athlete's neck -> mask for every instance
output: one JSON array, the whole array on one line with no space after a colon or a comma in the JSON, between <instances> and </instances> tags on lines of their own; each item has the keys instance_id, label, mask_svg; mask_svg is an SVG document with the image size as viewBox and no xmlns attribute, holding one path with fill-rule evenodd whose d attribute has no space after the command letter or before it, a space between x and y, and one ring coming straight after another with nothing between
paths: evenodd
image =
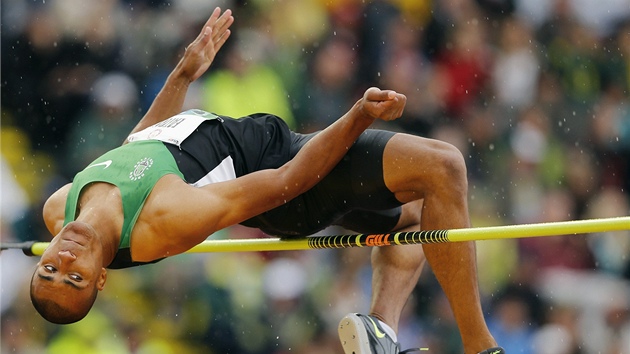
<instances>
[{"instance_id":1,"label":"athlete's neck","mask_svg":"<svg viewBox=\"0 0 630 354\"><path fill-rule=\"evenodd\" d=\"M82 194L79 201L78 214L75 220L89 225L93 229L103 248L103 260L104 266L109 265L116 255L120 241L120 235L122 227L122 203L118 188L110 184L104 183L96 183L87 187Z\"/></svg>"}]
</instances>

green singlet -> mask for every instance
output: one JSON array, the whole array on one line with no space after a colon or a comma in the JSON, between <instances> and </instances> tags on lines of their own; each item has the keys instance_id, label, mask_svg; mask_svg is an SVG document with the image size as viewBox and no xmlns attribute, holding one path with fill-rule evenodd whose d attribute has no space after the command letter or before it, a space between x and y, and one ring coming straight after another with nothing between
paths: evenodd
<instances>
[{"instance_id":1,"label":"green singlet","mask_svg":"<svg viewBox=\"0 0 630 354\"><path fill-rule=\"evenodd\" d=\"M118 253L109 268L120 268L144 264L140 262L133 262L130 255L130 236L147 197L159 179L167 174L175 174L183 178L172 155L166 148L163 142L155 140L148 140L129 143L106 153L97 159L75 176L66 203L64 225L76 219L78 201L82 190L89 184L95 182L104 182L112 184L119 188L122 200L124 219Z\"/></svg>"}]
</instances>

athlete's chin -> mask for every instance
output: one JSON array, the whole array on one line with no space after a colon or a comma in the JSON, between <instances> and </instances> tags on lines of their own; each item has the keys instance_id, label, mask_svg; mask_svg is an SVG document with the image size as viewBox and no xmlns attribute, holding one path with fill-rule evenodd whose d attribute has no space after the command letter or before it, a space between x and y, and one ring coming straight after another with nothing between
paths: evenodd
<instances>
[{"instance_id":1,"label":"athlete's chin","mask_svg":"<svg viewBox=\"0 0 630 354\"><path fill-rule=\"evenodd\" d=\"M61 241L71 242L83 247L89 248L93 243L97 241L96 232L92 226L86 223L77 221L73 221L68 223L57 236Z\"/></svg>"}]
</instances>

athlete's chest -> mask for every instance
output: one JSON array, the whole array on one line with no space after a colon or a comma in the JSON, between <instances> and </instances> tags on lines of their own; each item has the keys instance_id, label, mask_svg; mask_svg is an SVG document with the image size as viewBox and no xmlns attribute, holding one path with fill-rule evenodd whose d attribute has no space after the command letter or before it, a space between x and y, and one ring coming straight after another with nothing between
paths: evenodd
<instances>
[{"instance_id":1,"label":"athlete's chest","mask_svg":"<svg viewBox=\"0 0 630 354\"><path fill-rule=\"evenodd\" d=\"M84 187L80 194L77 205L77 219L81 218L81 214L91 212L95 213L105 221L113 225L121 225L124 217L123 210L123 206L121 194L119 188L112 184L104 182L93 182Z\"/></svg>"}]
</instances>

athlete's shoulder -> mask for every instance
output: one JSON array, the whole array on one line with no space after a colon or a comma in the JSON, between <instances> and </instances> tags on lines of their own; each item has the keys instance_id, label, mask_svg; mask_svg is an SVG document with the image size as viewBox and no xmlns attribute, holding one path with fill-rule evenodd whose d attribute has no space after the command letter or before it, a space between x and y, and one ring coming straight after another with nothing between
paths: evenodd
<instances>
[{"instance_id":1,"label":"athlete's shoulder","mask_svg":"<svg viewBox=\"0 0 630 354\"><path fill-rule=\"evenodd\" d=\"M68 183L53 193L45 202L42 213L47 228L52 235L56 235L60 231L63 226L65 211L66 199L73 183Z\"/></svg>"}]
</instances>

